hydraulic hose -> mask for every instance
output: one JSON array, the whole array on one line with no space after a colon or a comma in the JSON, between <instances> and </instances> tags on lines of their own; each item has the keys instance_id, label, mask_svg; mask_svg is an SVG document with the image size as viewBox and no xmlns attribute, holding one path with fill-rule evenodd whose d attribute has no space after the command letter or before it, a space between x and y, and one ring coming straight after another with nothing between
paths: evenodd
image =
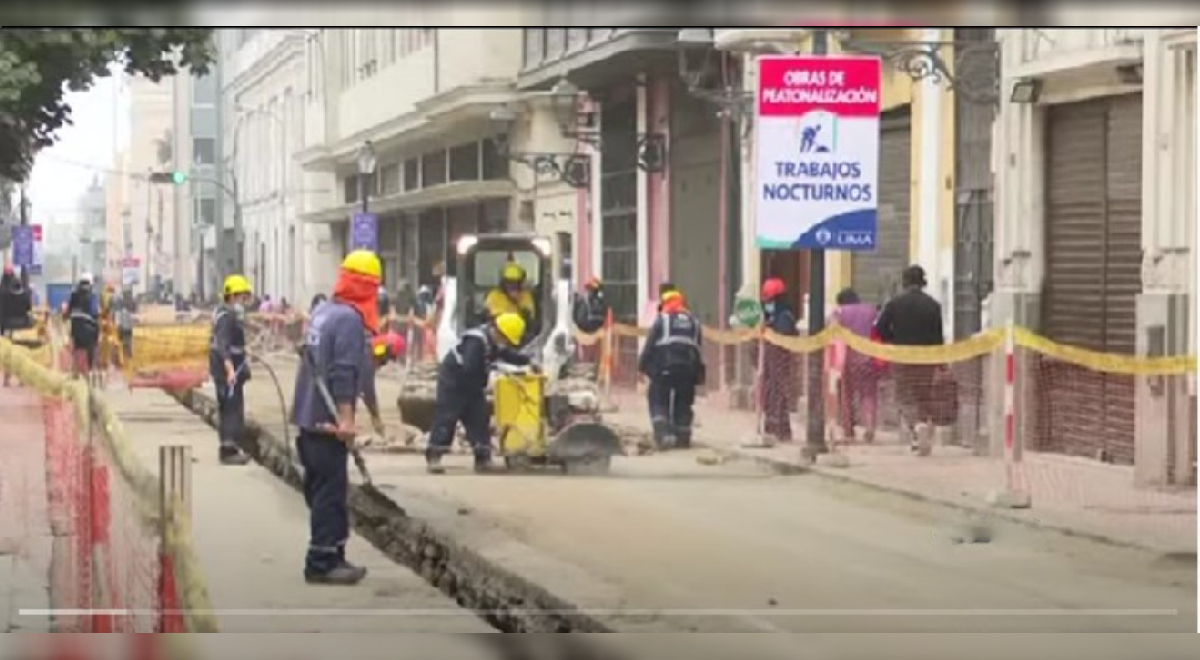
<instances>
[{"instance_id":1,"label":"hydraulic hose","mask_svg":"<svg viewBox=\"0 0 1200 660\"><path fill-rule=\"evenodd\" d=\"M257 354L248 351L247 355L256 363L264 367L272 380L277 394L282 417L284 436L281 440L286 450L289 460L293 465L297 464L291 437L289 419L286 401L281 384L276 373L268 361Z\"/></svg>"}]
</instances>

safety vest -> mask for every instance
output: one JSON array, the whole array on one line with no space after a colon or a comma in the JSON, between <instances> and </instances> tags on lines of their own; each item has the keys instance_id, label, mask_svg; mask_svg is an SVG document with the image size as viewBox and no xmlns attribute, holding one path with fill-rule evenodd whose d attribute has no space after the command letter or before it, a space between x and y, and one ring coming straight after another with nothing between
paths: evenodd
<instances>
[{"instance_id":1,"label":"safety vest","mask_svg":"<svg viewBox=\"0 0 1200 660\"><path fill-rule=\"evenodd\" d=\"M461 367L463 364L463 358L460 350L462 345L463 341L469 337L475 337L483 341L487 349L487 353L491 354L492 344L486 332L480 328L473 328L464 332L463 336L455 347L450 353Z\"/></svg>"},{"instance_id":2,"label":"safety vest","mask_svg":"<svg viewBox=\"0 0 1200 660\"><path fill-rule=\"evenodd\" d=\"M603 324L607 314L607 306L602 294L585 295L585 302L586 318L590 323L597 324Z\"/></svg>"},{"instance_id":3,"label":"safety vest","mask_svg":"<svg viewBox=\"0 0 1200 660\"><path fill-rule=\"evenodd\" d=\"M663 330L655 345L661 347L680 345L686 346L699 347L701 328L692 315L686 311L677 313L665 313L659 315Z\"/></svg>"},{"instance_id":4,"label":"safety vest","mask_svg":"<svg viewBox=\"0 0 1200 660\"><path fill-rule=\"evenodd\" d=\"M229 351L231 355L240 355L244 354L245 349L244 345L245 341L244 330L242 330L239 323L235 328L229 347ZM216 335L216 328L221 319L230 314L236 314L230 308L222 306L214 310L212 322L213 331L209 349L215 350L217 348Z\"/></svg>"}]
</instances>

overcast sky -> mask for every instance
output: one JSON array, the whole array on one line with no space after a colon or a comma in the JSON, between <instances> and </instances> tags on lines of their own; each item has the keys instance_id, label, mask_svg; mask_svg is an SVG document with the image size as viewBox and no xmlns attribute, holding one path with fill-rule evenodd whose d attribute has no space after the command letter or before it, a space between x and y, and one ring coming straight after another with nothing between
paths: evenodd
<instances>
[{"instance_id":1,"label":"overcast sky","mask_svg":"<svg viewBox=\"0 0 1200 660\"><path fill-rule=\"evenodd\" d=\"M32 204L31 222L36 223L73 222L77 214L78 200L96 175L103 183L106 172L114 168L115 145L128 145L129 123L128 95L115 76L99 79L91 91L67 94L67 101L71 105L74 124L60 130L58 143L37 155L29 186L29 194Z\"/></svg>"}]
</instances>

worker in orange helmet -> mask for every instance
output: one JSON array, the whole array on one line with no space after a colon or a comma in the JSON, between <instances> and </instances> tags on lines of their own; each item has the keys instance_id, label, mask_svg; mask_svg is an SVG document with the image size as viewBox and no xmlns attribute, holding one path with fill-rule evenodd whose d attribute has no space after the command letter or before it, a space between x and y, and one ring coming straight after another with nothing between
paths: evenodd
<instances>
[{"instance_id":1,"label":"worker in orange helmet","mask_svg":"<svg viewBox=\"0 0 1200 660\"><path fill-rule=\"evenodd\" d=\"M697 386L704 381L705 371L701 350L701 326L699 320L688 310L683 293L673 288L662 295L660 312L649 330L639 361L639 370L650 380L647 394L655 445L660 449L687 448L691 443L693 416L693 408Z\"/></svg>"},{"instance_id":2,"label":"worker in orange helmet","mask_svg":"<svg viewBox=\"0 0 1200 660\"><path fill-rule=\"evenodd\" d=\"M763 394L764 434L777 441L788 442L792 441L791 405L795 398L794 388L795 380L795 355L785 348L765 341L765 352L763 362ZM766 327L779 335L794 336L798 334L795 317L786 299L786 286L782 279L773 276L763 282L760 296Z\"/></svg>"}]
</instances>

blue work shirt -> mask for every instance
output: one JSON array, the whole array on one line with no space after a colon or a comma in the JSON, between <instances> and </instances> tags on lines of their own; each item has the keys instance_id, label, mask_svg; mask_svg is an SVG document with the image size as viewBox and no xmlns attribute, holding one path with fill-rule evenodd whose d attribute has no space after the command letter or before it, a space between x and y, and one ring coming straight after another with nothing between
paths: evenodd
<instances>
[{"instance_id":1,"label":"blue work shirt","mask_svg":"<svg viewBox=\"0 0 1200 660\"><path fill-rule=\"evenodd\" d=\"M300 429L315 431L320 424L336 424L335 411L329 411L317 387L311 364L321 373L335 405L353 404L361 395L373 406L375 402L374 369L370 347L361 315L351 306L334 301L319 306L313 313L305 339L301 364L295 382L292 422Z\"/></svg>"}]
</instances>

